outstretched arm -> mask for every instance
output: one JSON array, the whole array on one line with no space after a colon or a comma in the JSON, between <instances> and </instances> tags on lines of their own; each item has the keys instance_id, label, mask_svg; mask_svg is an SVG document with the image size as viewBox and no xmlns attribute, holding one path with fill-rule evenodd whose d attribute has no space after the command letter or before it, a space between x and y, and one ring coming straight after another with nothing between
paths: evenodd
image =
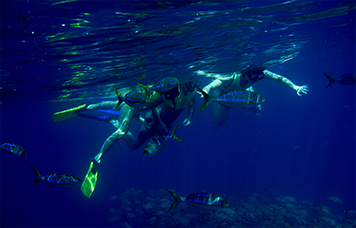
<instances>
[{"instance_id":1,"label":"outstretched arm","mask_svg":"<svg viewBox=\"0 0 356 228\"><path fill-rule=\"evenodd\" d=\"M293 83L292 81L285 77L274 73L270 71L266 70L263 71L265 78L285 85L291 88L296 91L298 96L302 96L302 93L305 94L309 91L308 86L308 85L299 86Z\"/></svg>"}]
</instances>

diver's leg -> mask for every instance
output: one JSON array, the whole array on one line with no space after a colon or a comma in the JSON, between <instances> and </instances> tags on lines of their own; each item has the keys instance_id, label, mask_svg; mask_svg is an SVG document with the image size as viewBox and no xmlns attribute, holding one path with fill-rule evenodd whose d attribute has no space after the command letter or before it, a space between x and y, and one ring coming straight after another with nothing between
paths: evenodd
<instances>
[{"instance_id":1,"label":"diver's leg","mask_svg":"<svg viewBox=\"0 0 356 228\"><path fill-rule=\"evenodd\" d=\"M137 149L150 138L156 134L157 132L157 127L156 127L154 119L153 119L151 111L149 112L148 112L146 116L145 121L141 127L141 128L136 137L130 132L129 131L123 139L123 140L128 147L132 150L136 150Z\"/></svg>"},{"instance_id":2,"label":"diver's leg","mask_svg":"<svg viewBox=\"0 0 356 228\"><path fill-rule=\"evenodd\" d=\"M124 103L120 110L120 114L119 121L120 123L117 130L113 134L108 137L102 146L100 151L92 160L90 164L89 169L82 183L81 190L84 195L89 198L92 194L95 188L97 180L97 175L98 175L97 171L103 155L122 138L126 134L129 129L132 118L135 110L131 107Z\"/></svg>"},{"instance_id":3,"label":"diver's leg","mask_svg":"<svg viewBox=\"0 0 356 228\"><path fill-rule=\"evenodd\" d=\"M251 107L250 110L254 112L257 116L262 116L261 108L261 104L259 104L259 105L255 107Z\"/></svg>"},{"instance_id":4,"label":"diver's leg","mask_svg":"<svg viewBox=\"0 0 356 228\"><path fill-rule=\"evenodd\" d=\"M219 126L223 126L226 123L229 118L229 114L230 112L229 108L227 108L215 102L214 103L214 118L216 122ZM224 91L219 90L215 90L212 92L212 96L215 97L216 97L222 94Z\"/></svg>"},{"instance_id":5,"label":"diver's leg","mask_svg":"<svg viewBox=\"0 0 356 228\"><path fill-rule=\"evenodd\" d=\"M216 122L219 126L223 126L227 121L229 119L229 115L230 111L229 109L217 103L214 103L214 117Z\"/></svg>"},{"instance_id":6,"label":"diver's leg","mask_svg":"<svg viewBox=\"0 0 356 228\"><path fill-rule=\"evenodd\" d=\"M112 124L118 129L108 137L102 146L100 152L96 155L94 159L99 163L100 163L102 156L111 148L123 137L125 136L129 129L131 123L132 117L133 119L135 109L131 107L126 104L123 104L120 110L120 114L118 122L116 122Z\"/></svg>"},{"instance_id":7,"label":"diver's leg","mask_svg":"<svg viewBox=\"0 0 356 228\"><path fill-rule=\"evenodd\" d=\"M91 110L104 109L112 109L114 110L117 104L117 101L104 101L99 103L93 104L91 104L87 106L87 110Z\"/></svg>"}]
</instances>

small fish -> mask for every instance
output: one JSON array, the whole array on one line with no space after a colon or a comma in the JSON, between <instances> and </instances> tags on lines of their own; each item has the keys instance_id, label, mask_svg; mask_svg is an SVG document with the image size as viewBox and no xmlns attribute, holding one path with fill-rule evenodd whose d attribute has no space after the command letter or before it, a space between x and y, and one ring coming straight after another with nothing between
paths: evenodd
<instances>
[{"instance_id":1,"label":"small fish","mask_svg":"<svg viewBox=\"0 0 356 228\"><path fill-rule=\"evenodd\" d=\"M334 202L343 204L343 203L339 198L335 196L330 196L332 197L326 197L326 199Z\"/></svg>"},{"instance_id":2,"label":"small fish","mask_svg":"<svg viewBox=\"0 0 356 228\"><path fill-rule=\"evenodd\" d=\"M119 91L114 88L115 92L116 93L119 100L118 103L115 108L116 109L119 107L122 102L124 102L128 104L129 106L134 107L140 107L145 105L150 102L151 98L150 100L149 96L143 93L133 91L128 93L124 96L122 96L119 92Z\"/></svg>"},{"instance_id":3,"label":"small fish","mask_svg":"<svg viewBox=\"0 0 356 228\"><path fill-rule=\"evenodd\" d=\"M154 84L152 87L148 88L147 86L140 84L139 85L145 89L147 95L148 91L149 90L153 90L157 92L166 92L171 90L177 86L179 82L179 81L177 78L173 77L166 77Z\"/></svg>"},{"instance_id":4,"label":"small fish","mask_svg":"<svg viewBox=\"0 0 356 228\"><path fill-rule=\"evenodd\" d=\"M21 157L26 157L27 155L27 153L24 148L19 145L18 145L14 143L2 143L4 144L0 145L1 150L9 154L15 155Z\"/></svg>"},{"instance_id":5,"label":"small fish","mask_svg":"<svg viewBox=\"0 0 356 228\"><path fill-rule=\"evenodd\" d=\"M254 107L264 102L265 98L261 95L255 92L239 90L236 90L221 94L220 96L214 98L201 89L202 88L197 87L203 95L205 100L205 101L202 107L199 111L200 112L213 102L216 102L223 106L227 107L228 108L241 108L243 109L249 107Z\"/></svg>"},{"instance_id":6,"label":"small fish","mask_svg":"<svg viewBox=\"0 0 356 228\"><path fill-rule=\"evenodd\" d=\"M43 176L41 176L39 172L34 168L31 166L36 175L36 179L33 185L37 184L41 180L46 182L48 184L53 187L60 186L65 186L74 185L80 183L81 181L79 178L70 174L56 173L50 174Z\"/></svg>"},{"instance_id":7,"label":"small fish","mask_svg":"<svg viewBox=\"0 0 356 228\"><path fill-rule=\"evenodd\" d=\"M185 202L193 206L205 206L220 207L224 207L228 206L228 202L226 200L219 196L215 195L211 193L207 193L201 192L188 195L189 196L182 197L171 191L167 189L167 191L171 194L175 201L169 209L168 211L172 210L174 208L181 202Z\"/></svg>"},{"instance_id":8,"label":"small fish","mask_svg":"<svg viewBox=\"0 0 356 228\"><path fill-rule=\"evenodd\" d=\"M147 143L147 144L143 152L144 156L151 156L155 155L155 153L164 147L168 141L169 140L172 138L180 142L182 142L182 140L177 137L175 133L176 133L177 124L176 124L171 134L169 135L161 136L163 135L155 136Z\"/></svg>"},{"instance_id":9,"label":"small fish","mask_svg":"<svg viewBox=\"0 0 356 228\"><path fill-rule=\"evenodd\" d=\"M356 80L355 73L348 73L336 78L336 79L326 74L323 74L329 79L329 83L326 88L330 87L333 83L338 82L344 85L354 85L356 84Z\"/></svg>"}]
</instances>

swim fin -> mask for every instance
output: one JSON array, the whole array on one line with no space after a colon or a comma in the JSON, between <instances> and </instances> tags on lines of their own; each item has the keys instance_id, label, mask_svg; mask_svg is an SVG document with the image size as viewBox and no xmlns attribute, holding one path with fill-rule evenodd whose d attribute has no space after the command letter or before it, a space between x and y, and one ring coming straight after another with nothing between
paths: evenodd
<instances>
[{"instance_id":1,"label":"swim fin","mask_svg":"<svg viewBox=\"0 0 356 228\"><path fill-rule=\"evenodd\" d=\"M90 198L95 188L97 180L97 173L98 175L97 169L99 164L95 161L91 161L89 169L82 184L81 189L82 193L87 197Z\"/></svg>"},{"instance_id":2,"label":"swim fin","mask_svg":"<svg viewBox=\"0 0 356 228\"><path fill-rule=\"evenodd\" d=\"M83 104L83 105L62 111L54 113L52 116L54 122L57 122L65 120L71 118L75 116L86 109L88 105L87 104Z\"/></svg>"}]
</instances>

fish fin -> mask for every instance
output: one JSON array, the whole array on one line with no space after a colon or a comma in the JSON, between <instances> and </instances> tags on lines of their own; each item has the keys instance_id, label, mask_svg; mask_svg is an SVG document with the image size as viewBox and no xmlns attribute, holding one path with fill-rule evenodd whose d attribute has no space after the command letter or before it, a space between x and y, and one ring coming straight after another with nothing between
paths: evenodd
<instances>
[{"instance_id":1,"label":"fish fin","mask_svg":"<svg viewBox=\"0 0 356 228\"><path fill-rule=\"evenodd\" d=\"M52 119L56 122L62 121L73 117L80 113L81 112L85 110L88 105L86 104L84 104L73 108L58 112L57 112L52 115Z\"/></svg>"},{"instance_id":2,"label":"fish fin","mask_svg":"<svg viewBox=\"0 0 356 228\"><path fill-rule=\"evenodd\" d=\"M197 87L200 92L201 92L204 97L205 101L203 105L199 111L199 112L206 108L206 107L212 103L212 97L203 90L201 88Z\"/></svg>"},{"instance_id":3,"label":"fish fin","mask_svg":"<svg viewBox=\"0 0 356 228\"><path fill-rule=\"evenodd\" d=\"M184 142L179 138L178 137L176 134L177 124L178 124L177 122L171 134L171 137L176 140L180 142Z\"/></svg>"},{"instance_id":4,"label":"fish fin","mask_svg":"<svg viewBox=\"0 0 356 228\"><path fill-rule=\"evenodd\" d=\"M196 208L198 208L200 207L192 203L188 202L187 201L188 205L192 206Z\"/></svg>"},{"instance_id":5,"label":"fish fin","mask_svg":"<svg viewBox=\"0 0 356 228\"><path fill-rule=\"evenodd\" d=\"M122 95L120 94L118 90L114 88L114 90L118 98L118 103L115 108L116 110L118 108L123 101Z\"/></svg>"},{"instance_id":6,"label":"fish fin","mask_svg":"<svg viewBox=\"0 0 356 228\"><path fill-rule=\"evenodd\" d=\"M140 83L137 84L142 87L145 91L145 94L148 95L149 95L149 91L147 87L147 86L144 85Z\"/></svg>"},{"instance_id":7,"label":"fish fin","mask_svg":"<svg viewBox=\"0 0 356 228\"><path fill-rule=\"evenodd\" d=\"M32 184L34 185L38 183L41 179L41 175L40 174L35 168L31 166L32 170L34 171L36 175L36 179L34 183Z\"/></svg>"},{"instance_id":8,"label":"fish fin","mask_svg":"<svg viewBox=\"0 0 356 228\"><path fill-rule=\"evenodd\" d=\"M174 201L172 205L169 209L168 211L172 210L173 209L181 202L181 197L175 193L167 189L167 190L171 195L174 199Z\"/></svg>"},{"instance_id":9,"label":"fish fin","mask_svg":"<svg viewBox=\"0 0 356 228\"><path fill-rule=\"evenodd\" d=\"M229 106L228 106L224 104L218 102L219 105L220 103L220 105L225 107L228 108L234 108Z\"/></svg>"},{"instance_id":10,"label":"fish fin","mask_svg":"<svg viewBox=\"0 0 356 228\"><path fill-rule=\"evenodd\" d=\"M90 198L95 188L97 180L97 176L98 172L97 173L98 163L94 161L91 161L89 169L82 184L81 189L82 193L87 197Z\"/></svg>"},{"instance_id":11,"label":"fish fin","mask_svg":"<svg viewBox=\"0 0 356 228\"><path fill-rule=\"evenodd\" d=\"M329 83L326 88L330 87L336 80L332 77L326 74L323 74L329 79Z\"/></svg>"}]
</instances>

